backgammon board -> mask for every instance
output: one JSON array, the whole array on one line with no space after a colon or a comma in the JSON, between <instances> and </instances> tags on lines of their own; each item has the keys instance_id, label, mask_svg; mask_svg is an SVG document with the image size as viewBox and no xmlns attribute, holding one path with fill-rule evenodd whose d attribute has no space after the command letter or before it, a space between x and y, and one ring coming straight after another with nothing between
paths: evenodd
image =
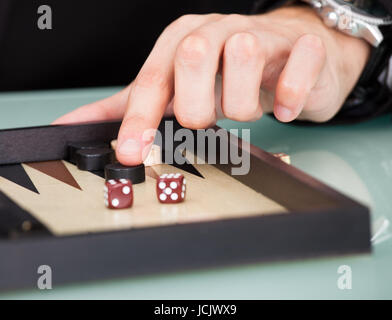
<instances>
[{"instance_id":1,"label":"backgammon board","mask_svg":"<svg viewBox=\"0 0 392 320\"><path fill-rule=\"evenodd\" d=\"M108 209L103 204L102 191L104 180L102 172L81 171L67 159L67 143L71 141L98 141L109 142L116 138L120 122L105 122L62 126L50 126L0 130L0 289L36 286L39 265L52 266L54 282L61 283L92 280L253 262L370 252L370 221L368 209L252 144L241 152L249 152L250 170L246 175L231 176L232 163L198 164L187 161L183 164L165 163L146 168L146 182L134 185L134 205L129 209L118 211ZM156 179L160 174L175 172L183 174L188 181L186 202L164 205L157 201L155 193ZM167 143L172 137L163 137L162 153L174 152L178 142ZM175 131L182 128L174 122ZM163 119L160 129L166 121L173 119ZM168 145L174 146L168 151Z\"/></svg>"}]
</instances>

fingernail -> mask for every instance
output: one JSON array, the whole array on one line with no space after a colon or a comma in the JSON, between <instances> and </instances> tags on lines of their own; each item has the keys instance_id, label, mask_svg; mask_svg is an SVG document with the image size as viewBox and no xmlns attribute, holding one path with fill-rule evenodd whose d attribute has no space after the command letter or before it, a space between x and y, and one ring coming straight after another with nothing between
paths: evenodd
<instances>
[{"instance_id":1,"label":"fingernail","mask_svg":"<svg viewBox=\"0 0 392 320\"><path fill-rule=\"evenodd\" d=\"M283 106L279 105L277 107L277 112L279 120L284 121L289 121L293 120L294 114L295 113L291 110Z\"/></svg>"},{"instance_id":2,"label":"fingernail","mask_svg":"<svg viewBox=\"0 0 392 320\"><path fill-rule=\"evenodd\" d=\"M121 145L119 149L119 153L126 155L133 155L139 153L141 150L141 145L139 141L137 140L131 139L129 139L124 142Z\"/></svg>"}]
</instances>

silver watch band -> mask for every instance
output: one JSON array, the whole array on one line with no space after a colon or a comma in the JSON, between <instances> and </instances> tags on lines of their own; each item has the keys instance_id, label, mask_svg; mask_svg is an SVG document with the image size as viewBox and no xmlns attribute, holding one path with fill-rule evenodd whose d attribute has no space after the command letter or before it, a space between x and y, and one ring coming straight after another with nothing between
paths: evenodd
<instances>
[{"instance_id":1,"label":"silver watch band","mask_svg":"<svg viewBox=\"0 0 392 320\"><path fill-rule=\"evenodd\" d=\"M342 4L342 1L339 2L335 0L301 0L307 3L314 7L326 24L330 27L335 28L348 35L360 38L365 40L375 47L378 47L383 40L384 37L380 29L381 26L392 25L392 19L390 16L380 17L375 17L370 14L360 13L353 10L348 1L347 5Z\"/></svg>"}]
</instances>

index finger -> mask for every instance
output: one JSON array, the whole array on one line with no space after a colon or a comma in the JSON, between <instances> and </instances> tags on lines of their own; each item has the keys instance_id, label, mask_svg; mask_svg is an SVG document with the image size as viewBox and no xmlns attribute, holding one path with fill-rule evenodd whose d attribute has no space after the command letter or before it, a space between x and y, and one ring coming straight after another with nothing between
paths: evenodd
<instances>
[{"instance_id":1,"label":"index finger","mask_svg":"<svg viewBox=\"0 0 392 320\"><path fill-rule=\"evenodd\" d=\"M179 42L191 31L211 19L216 19L216 15L208 15L206 16L183 16L165 30L157 41L153 49L135 80L129 94L128 106L121 126L118 138L118 147L116 153L117 159L122 163L126 165L135 165L143 162L143 158L153 141L154 137L150 135L149 139L143 137L144 133L157 128L173 95L174 79L174 67L173 63L176 50Z\"/></svg>"}]
</instances>

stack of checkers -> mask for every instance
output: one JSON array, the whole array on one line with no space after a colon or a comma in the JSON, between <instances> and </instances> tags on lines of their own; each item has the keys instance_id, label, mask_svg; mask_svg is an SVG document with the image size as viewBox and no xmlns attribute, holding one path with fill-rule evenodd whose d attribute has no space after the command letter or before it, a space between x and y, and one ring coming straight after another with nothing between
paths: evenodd
<instances>
[{"instance_id":1,"label":"stack of checkers","mask_svg":"<svg viewBox=\"0 0 392 320\"><path fill-rule=\"evenodd\" d=\"M108 143L96 142L74 142L68 143L68 160L72 163L76 165L78 169L97 173L102 173L107 181L113 179L130 179L134 185L145 181L145 168L144 164L133 166L125 166L116 161L114 151Z\"/></svg>"}]
</instances>

